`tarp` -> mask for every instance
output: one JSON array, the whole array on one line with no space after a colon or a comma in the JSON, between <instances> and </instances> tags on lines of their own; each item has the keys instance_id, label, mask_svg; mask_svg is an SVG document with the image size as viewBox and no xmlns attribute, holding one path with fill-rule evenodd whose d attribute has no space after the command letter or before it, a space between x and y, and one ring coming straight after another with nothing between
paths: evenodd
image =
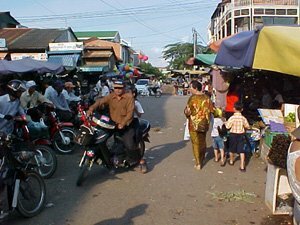
<instances>
[{"instance_id":1,"label":"tarp","mask_svg":"<svg viewBox=\"0 0 300 225\"><path fill-rule=\"evenodd\" d=\"M226 66L236 67L240 68L245 67L252 67L254 53L255 51L258 35L258 31L244 31L246 32L241 32L223 41L220 48L215 60L215 63L219 65Z\"/></svg>"},{"instance_id":2,"label":"tarp","mask_svg":"<svg viewBox=\"0 0 300 225\"><path fill-rule=\"evenodd\" d=\"M46 61L42 61L36 60L29 58L23 58L25 59L10 61L4 60L0 60L0 75L12 74L17 73L22 73L33 72L41 74L46 73L52 73L56 74L60 73L64 71L64 67L60 64L54 64Z\"/></svg>"},{"instance_id":3,"label":"tarp","mask_svg":"<svg viewBox=\"0 0 300 225\"><path fill-rule=\"evenodd\" d=\"M222 42L221 46L216 58L215 63L219 65L242 68L243 67L250 67L255 69L259 69L273 71L296 76L300 77L300 26L265 26L256 31L249 31L241 32L230 38Z\"/></svg>"},{"instance_id":4,"label":"tarp","mask_svg":"<svg viewBox=\"0 0 300 225\"><path fill-rule=\"evenodd\" d=\"M300 76L300 27L291 27L275 26L273 27L264 27L260 33L254 57L253 68L259 69L270 70L293 75Z\"/></svg>"},{"instance_id":5,"label":"tarp","mask_svg":"<svg viewBox=\"0 0 300 225\"><path fill-rule=\"evenodd\" d=\"M213 65L215 61L216 55L217 54L197 54L196 57L196 59L204 63L205 64L209 65Z\"/></svg>"}]
</instances>

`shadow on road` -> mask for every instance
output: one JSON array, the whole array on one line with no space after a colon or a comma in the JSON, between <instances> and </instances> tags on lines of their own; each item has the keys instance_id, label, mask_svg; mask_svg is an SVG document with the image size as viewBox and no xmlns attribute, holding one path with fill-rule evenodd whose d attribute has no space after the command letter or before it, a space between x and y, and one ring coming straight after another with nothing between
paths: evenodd
<instances>
[{"instance_id":1,"label":"shadow on road","mask_svg":"<svg viewBox=\"0 0 300 225\"><path fill-rule=\"evenodd\" d=\"M168 157L173 153L184 148L187 145L188 141L178 141L180 142L172 143L168 143L152 147L146 152L146 157L151 160L149 161L151 162L148 166L149 171L150 171L158 164Z\"/></svg>"},{"instance_id":2,"label":"shadow on road","mask_svg":"<svg viewBox=\"0 0 300 225\"><path fill-rule=\"evenodd\" d=\"M147 204L141 204L129 209L125 212L125 213L121 218L117 218L109 219L96 223L95 225L134 225L133 217L134 218L140 216L144 214L148 206Z\"/></svg>"}]
</instances>

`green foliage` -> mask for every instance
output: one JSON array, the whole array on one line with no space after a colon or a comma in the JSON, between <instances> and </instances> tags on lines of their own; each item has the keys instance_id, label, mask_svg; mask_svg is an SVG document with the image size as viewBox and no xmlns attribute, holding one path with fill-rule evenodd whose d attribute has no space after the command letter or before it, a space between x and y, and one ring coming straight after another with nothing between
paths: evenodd
<instances>
[{"instance_id":1,"label":"green foliage","mask_svg":"<svg viewBox=\"0 0 300 225\"><path fill-rule=\"evenodd\" d=\"M194 47L193 43L184 43L178 42L171 44L167 45L164 47L163 56L164 59L169 62L169 66L168 67L172 69L178 69L191 68L191 66L186 65L186 61L190 58L193 57ZM198 54L204 52L208 53L209 49L205 47L199 46L197 46L197 52Z\"/></svg>"},{"instance_id":2,"label":"green foliage","mask_svg":"<svg viewBox=\"0 0 300 225\"><path fill-rule=\"evenodd\" d=\"M159 69L153 66L152 65L151 63L141 62L139 66L142 71L146 74L154 74L156 78L158 78L162 77L163 74L161 73Z\"/></svg>"}]
</instances>

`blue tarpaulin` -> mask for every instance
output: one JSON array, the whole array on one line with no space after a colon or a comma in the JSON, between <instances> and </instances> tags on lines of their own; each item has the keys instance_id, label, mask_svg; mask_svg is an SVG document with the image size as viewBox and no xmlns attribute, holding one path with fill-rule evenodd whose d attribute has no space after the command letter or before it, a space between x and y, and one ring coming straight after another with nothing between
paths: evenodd
<instances>
[{"instance_id":1,"label":"blue tarpaulin","mask_svg":"<svg viewBox=\"0 0 300 225\"><path fill-rule=\"evenodd\" d=\"M2 60L0 60L0 75L12 74L17 73L22 73L33 72L42 74L47 72L56 74L60 73L64 71L64 68L62 64L56 64L45 61L33 60L35 59L29 58L24 58L24 59L12 61Z\"/></svg>"}]
</instances>

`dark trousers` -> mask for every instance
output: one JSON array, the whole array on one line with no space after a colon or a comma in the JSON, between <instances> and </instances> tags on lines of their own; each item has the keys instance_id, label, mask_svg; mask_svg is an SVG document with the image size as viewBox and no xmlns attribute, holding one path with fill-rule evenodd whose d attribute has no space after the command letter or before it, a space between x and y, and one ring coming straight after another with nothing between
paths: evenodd
<instances>
[{"instance_id":1,"label":"dark trousers","mask_svg":"<svg viewBox=\"0 0 300 225\"><path fill-rule=\"evenodd\" d=\"M60 120L60 121L67 122L72 122L73 118L73 113L69 111L65 110L56 109L55 111Z\"/></svg>"},{"instance_id":2,"label":"dark trousers","mask_svg":"<svg viewBox=\"0 0 300 225\"><path fill-rule=\"evenodd\" d=\"M135 131L134 124L133 121L130 125L125 127L120 133L123 140L123 145L124 143L126 153L130 160L138 160L138 156L135 145L136 145L135 142L134 136L135 138Z\"/></svg>"}]
</instances>

